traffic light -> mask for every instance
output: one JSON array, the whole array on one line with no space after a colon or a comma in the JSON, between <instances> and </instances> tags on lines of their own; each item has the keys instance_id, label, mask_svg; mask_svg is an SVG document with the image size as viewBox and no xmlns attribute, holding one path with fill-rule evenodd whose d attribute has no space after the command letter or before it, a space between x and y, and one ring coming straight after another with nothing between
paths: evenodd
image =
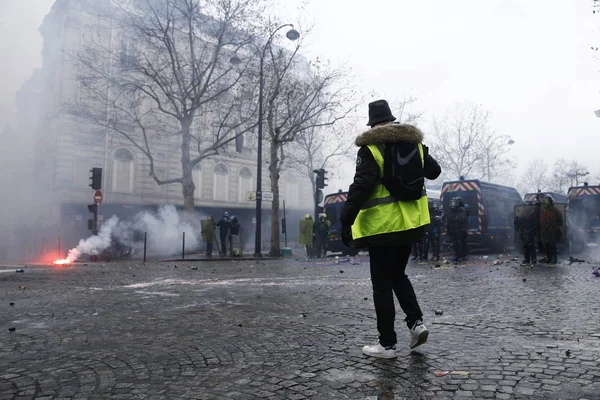
<instances>
[{"instance_id":1,"label":"traffic light","mask_svg":"<svg viewBox=\"0 0 600 400\"><path fill-rule=\"evenodd\" d=\"M88 209L90 213L96 214L98 210L98 206L95 204L90 204L92 205L88 205Z\"/></svg>"},{"instance_id":2,"label":"traffic light","mask_svg":"<svg viewBox=\"0 0 600 400\"><path fill-rule=\"evenodd\" d=\"M326 176L324 175L328 172L322 168L320 169L312 171L316 174L317 174L316 179L316 188L319 189L323 189L323 188L328 185L324 182L329 178L324 177Z\"/></svg>"},{"instance_id":3,"label":"traffic light","mask_svg":"<svg viewBox=\"0 0 600 400\"><path fill-rule=\"evenodd\" d=\"M97 190L101 190L102 180L102 168L95 167L90 170L90 171L92 175L90 176L91 184L89 185L92 189Z\"/></svg>"}]
</instances>

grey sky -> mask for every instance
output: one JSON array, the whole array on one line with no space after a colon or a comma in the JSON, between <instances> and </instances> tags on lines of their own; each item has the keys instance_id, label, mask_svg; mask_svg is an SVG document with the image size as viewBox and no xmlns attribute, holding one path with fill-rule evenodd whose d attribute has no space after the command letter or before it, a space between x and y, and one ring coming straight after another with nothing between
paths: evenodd
<instances>
[{"instance_id":1,"label":"grey sky","mask_svg":"<svg viewBox=\"0 0 600 400\"><path fill-rule=\"evenodd\" d=\"M317 20L309 48L310 56L319 55L350 66L357 77L361 90L392 100L410 92L419 98L417 108L425 112L423 127L427 133L433 116L440 115L457 101L469 101L481 104L493 112L493 127L498 133L512 136L516 142L512 150L522 170L530 156L543 157L551 164L558 157L578 160L598 174L597 152L600 147L600 120L594 117L593 110L600 108L600 73L590 50L590 43L596 38L591 30L600 20L592 17L590 0L460 0L449 2L418 0L375 0L353 3L346 0L308 0L305 13ZM53 0L0 0L0 49L6 62L0 63L0 121L13 114L14 93L35 67L41 66L41 39L38 29ZM294 19L299 0L279 0L289 18Z\"/></svg>"}]
</instances>

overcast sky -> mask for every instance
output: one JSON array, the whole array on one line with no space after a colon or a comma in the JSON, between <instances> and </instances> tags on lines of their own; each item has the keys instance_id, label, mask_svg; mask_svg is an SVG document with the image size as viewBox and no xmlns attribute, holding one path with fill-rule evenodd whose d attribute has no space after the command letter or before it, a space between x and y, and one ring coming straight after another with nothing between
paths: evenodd
<instances>
[{"instance_id":1,"label":"overcast sky","mask_svg":"<svg viewBox=\"0 0 600 400\"><path fill-rule=\"evenodd\" d=\"M529 157L544 157L550 164L557 158L577 159L596 173L600 172L597 160L600 147L600 119L595 118L593 111L600 108L600 75L598 62L594 61L590 46L596 38L592 29L600 24L600 18L594 19L591 12L591 0L461 0L450 1L404 0L371 0L367 2L350 2L346 0L308 0L305 14L316 20L316 26L310 41L309 56L319 55L350 66L358 78L357 83L364 92L376 92L380 98L397 99L409 92L419 98L416 108L426 113L422 125L427 134L432 116L440 115L457 101L468 101L481 104L493 113L492 126L498 134L510 135L516 142L512 149L522 171ZM3 61L0 65L0 122L14 115L14 93L35 68L41 65L41 39L38 29L53 0L0 0L0 49ZM280 0L291 21L301 0ZM343 182L335 182L329 189L335 189ZM366 103L364 110L366 124Z\"/></svg>"}]
</instances>

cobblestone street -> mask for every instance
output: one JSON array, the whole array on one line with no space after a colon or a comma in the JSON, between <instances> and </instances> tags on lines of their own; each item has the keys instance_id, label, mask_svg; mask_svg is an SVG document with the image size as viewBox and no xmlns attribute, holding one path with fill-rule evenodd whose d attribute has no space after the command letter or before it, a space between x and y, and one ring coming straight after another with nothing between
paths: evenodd
<instances>
[{"instance_id":1,"label":"cobblestone street","mask_svg":"<svg viewBox=\"0 0 600 400\"><path fill-rule=\"evenodd\" d=\"M592 264L522 267L506 259L500 266L479 257L466 266L411 264L408 270L420 301L430 333L428 344L410 352L408 334L400 314L396 325L399 336L398 359L385 361L363 356L361 346L375 342L377 335L367 258L359 257L349 262L268 261L147 263L129 262L67 266L28 266L20 274L11 266L0 267L0 399L106 398L123 399L397 399L493 398L600 399L600 279L591 275ZM438 377L436 371L463 371Z\"/></svg>"}]
</instances>

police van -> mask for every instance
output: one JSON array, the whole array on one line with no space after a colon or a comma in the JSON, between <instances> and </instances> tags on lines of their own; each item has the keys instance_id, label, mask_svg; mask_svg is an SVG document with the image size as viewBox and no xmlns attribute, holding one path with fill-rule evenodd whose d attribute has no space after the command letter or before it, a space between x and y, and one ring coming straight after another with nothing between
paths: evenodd
<instances>
[{"instance_id":1,"label":"police van","mask_svg":"<svg viewBox=\"0 0 600 400\"><path fill-rule=\"evenodd\" d=\"M570 252L574 252L583 249L589 246L597 246L600 242L600 185L591 186L584 182L584 185L569 188L567 195L567 238Z\"/></svg>"},{"instance_id":2,"label":"police van","mask_svg":"<svg viewBox=\"0 0 600 400\"><path fill-rule=\"evenodd\" d=\"M522 203L521 196L515 188L476 180L462 180L444 182L442 186L441 201L443 212L447 215L450 209L450 199L461 196L464 204L468 205L469 211L467 241L470 247L486 248L498 252L504 252L508 246L513 245L513 220L514 206Z\"/></svg>"}]
</instances>

